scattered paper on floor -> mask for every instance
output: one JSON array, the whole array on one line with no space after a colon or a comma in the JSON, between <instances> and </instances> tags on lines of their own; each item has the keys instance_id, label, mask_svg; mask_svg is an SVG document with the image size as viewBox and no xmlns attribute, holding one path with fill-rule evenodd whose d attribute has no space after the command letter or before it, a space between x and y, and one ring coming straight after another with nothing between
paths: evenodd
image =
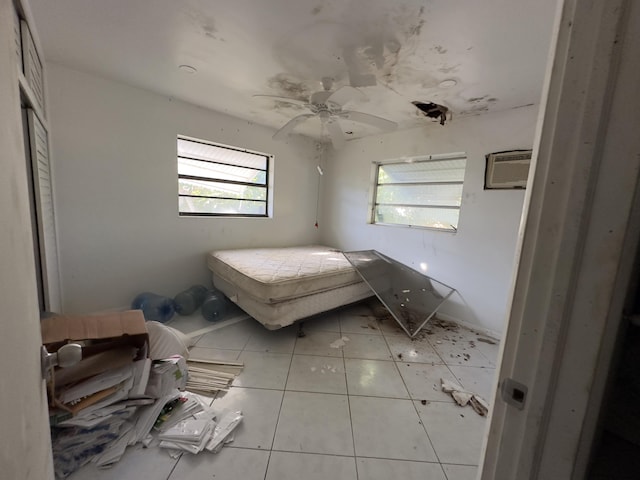
<instances>
[{"instance_id":1,"label":"scattered paper on floor","mask_svg":"<svg viewBox=\"0 0 640 480\"><path fill-rule=\"evenodd\" d=\"M218 361L190 358L187 363L189 375L186 386L187 390L197 393L201 393L209 395L214 394L220 390L227 391L236 377L242 372L243 367L243 363Z\"/></svg>"},{"instance_id":2,"label":"scattered paper on floor","mask_svg":"<svg viewBox=\"0 0 640 480\"><path fill-rule=\"evenodd\" d=\"M463 407L469 404L480 416L486 416L488 412L488 404L483 398L476 394L466 390L461 386L453 382L441 378L441 388L445 393L449 393L459 406Z\"/></svg>"}]
</instances>

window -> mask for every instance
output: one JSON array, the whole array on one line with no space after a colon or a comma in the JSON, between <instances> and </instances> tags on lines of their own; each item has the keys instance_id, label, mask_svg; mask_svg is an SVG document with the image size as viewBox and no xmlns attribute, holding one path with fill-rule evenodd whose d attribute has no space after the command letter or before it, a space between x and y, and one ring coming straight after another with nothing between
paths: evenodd
<instances>
[{"instance_id":1,"label":"window","mask_svg":"<svg viewBox=\"0 0 640 480\"><path fill-rule=\"evenodd\" d=\"M431 228L453 231L457 231L466 162L466 156L462 154L448 154L377 163L373 164L375 176L371 218L371 223Z\"/></svg>"},{"instance_id":2,"label":"window","mask_svg":"<svg viewBox=\"0 0 640 480\"><path fill-rule=\"evenodd\" d=\"M177 143L178 187L179 216L221 216L266 217L270 215L271 204L270 171L273 157L270 155L185 137L178 136Z\"/></svg>"}]
</instances>

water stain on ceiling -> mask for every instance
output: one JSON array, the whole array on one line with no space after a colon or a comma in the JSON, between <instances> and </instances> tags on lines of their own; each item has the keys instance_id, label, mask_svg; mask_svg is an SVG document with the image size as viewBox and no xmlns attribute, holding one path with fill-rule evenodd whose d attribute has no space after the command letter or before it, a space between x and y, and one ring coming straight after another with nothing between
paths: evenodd
<instances>
[{"instance_id":1,"label":"water stain on ceiling","mask_svg":"<svg viewBox=\"0 0 640 480\"><path fill-rule=\"evenodd\" d=\"M397 122L401 129L434 122L420 113L411 102L420 98L447 107L457 118L539 103L557 0L510 0L459 0L455 3L445 0L236 0L232 2L213 2L202 0L111 0L107 2L96 0L29 0L47 60L114 79L278 129L301 108L253 95L278 95L307 102L311 93L322 90L321 78L332 77L334 90L346 85L357 87L364 95L348 107ZM322 139L323 132L312 121L298 130L306 135ZM372 130L355 122L347 127L354 137L371 134ZM177 69L179 65L191 65L198 72L187 77Z\"/></svg>"},{"instance_id":2,"label":"water stain on ceiling","mask_svg":"<svg viewBox=\"0 0 640 480\"><path fill-rule=\"evenodd\" d=\"M182 14L189 23L194 27L195 31L203 35L208 38L215 40L224 40L217 36L217 30L215 26L215 18L206 14L205 12L195 9L182 9Z\"/></svg>"},{"instance_id":3,"label":"water stain on ceiling","mask_svg":"<svg viewBox=\"0 0 640 480\"><path fill-rule=\"evenodd\" d=\"M278 74L268 79L267 80L267 85L271 90L275 91L277 95L303 101L308 101L311 91L308 85L301 81L297 78L290 74L284 73L278 73Z\"/></svg>"}]
</instances>

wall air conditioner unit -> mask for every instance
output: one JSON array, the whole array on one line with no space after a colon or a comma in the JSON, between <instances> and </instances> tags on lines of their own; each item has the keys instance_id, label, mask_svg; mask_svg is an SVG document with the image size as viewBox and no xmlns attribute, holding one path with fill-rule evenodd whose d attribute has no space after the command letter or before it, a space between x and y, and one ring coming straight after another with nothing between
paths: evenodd
<instances>
[{"instance_id":1,"label":"wall air conditioner unit","mask_svg":"<svg viewBox=\"0 0 640 480\"><path fill-rule=\"evenodd\" d=\"M515 150L513 151L499 152L486 155L485 183L484 189L524 189L526 186L531 158L532 154L532 150Z\"/></svg>"}]
</instances>

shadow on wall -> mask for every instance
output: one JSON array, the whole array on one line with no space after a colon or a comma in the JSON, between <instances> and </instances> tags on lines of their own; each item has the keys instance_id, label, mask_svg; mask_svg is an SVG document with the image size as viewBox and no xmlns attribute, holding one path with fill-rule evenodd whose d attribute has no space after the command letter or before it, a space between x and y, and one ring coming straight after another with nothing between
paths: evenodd
<instances>
[{"instance_id":1,"label":"shadow on wall","mask_svg":"<svg viewBox=\"0 0 640 480\"><path fill-rule=\"evenodd\" d=\"M498 337L500 336L498 332L488 330L480 327L481 323L478 317L462 295L456 290L445 304L438 311L435 316L441 319L453 321L457 323L460 323L467 327L490 335L493 337ZM471 320L468 321L462 321L462 318Z\"/></svg>"}]
</instances>

